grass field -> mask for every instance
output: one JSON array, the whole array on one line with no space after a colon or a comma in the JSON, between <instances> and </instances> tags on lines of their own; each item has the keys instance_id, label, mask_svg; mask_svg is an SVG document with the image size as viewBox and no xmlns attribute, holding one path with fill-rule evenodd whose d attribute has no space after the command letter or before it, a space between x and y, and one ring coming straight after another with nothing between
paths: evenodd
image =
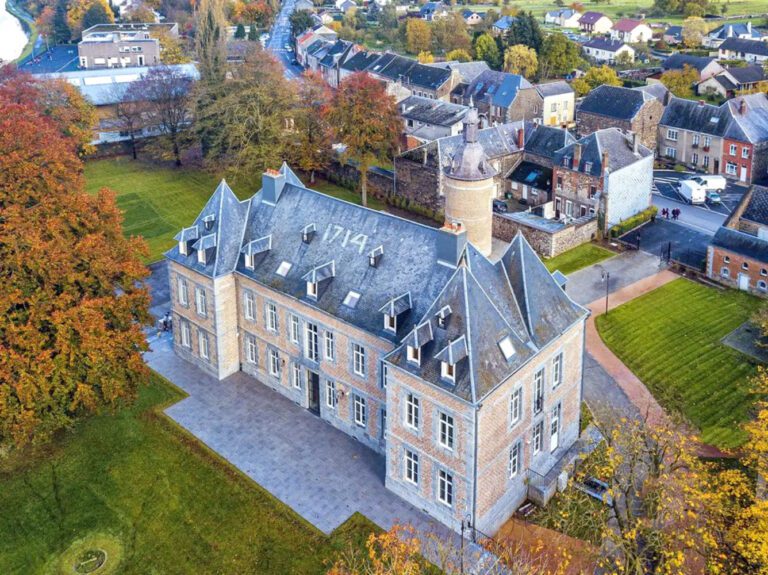
<instances>
[{"instance_id":1,"label":"grass field","mask_svg":"<svg viewBox=\"0 0 768 575\"><path fill-rule=\"evenodd\" d=\"M566 275L609 258L616 255L610 251L591 243L587 243L579 246L550 259L544 260L545 265L550 272L557 270Z\"/></svg>"},{"instance_id":2,"label":"grass field","mask_svg":"<svg viewBox=\"0 0 768 575\"><path fill-rule=\"evenodd\" d=\"M220 179L206 172L194 169L165 167L120 157L116 159L95 160L85 163L86 190L90 193L95 193L104 186L116 191L118 204L124 213L124 231L126 235L142 236L147 241L150 251L148 263L160 259L163 252L174 245L173 237L182 227L190 225L215 189ZM359 194L319 179L313 189L355 203L361 203ZM260 188L260 176L251 181L230 181L230 185L241 200L249 197ZM368 205L374 209L383 209L383 203L371 200Z\"/></svg>"},{"instance_id":3,"label":"grass field","mask_svg":"<svg viewBox=\"0 0 768 575\"><path fill-rule=\"evenodd\" d=\"M720 343L723 337L749 318L759 305L758 298L732 290L722 291L683 279L678 279L595 319L602 339L622 361L642 380L665 409L681 413L700 431L702 441L724 448L737 448L746 438L739 426L748 419L753 399L748 390L748 379L756 373L756 367L750 358Z\"/></svg>"},{"instance_id":4,"label":"grass field","mask_svg":"<svg viewBox=\"0 0 768 575\"><path fill-rule=\"evenodd\" d=\"M71 566L65 571L52 568L74 540L90 537L110 541L122 559L120 571L108 571L127 575L212 573L227 574L324 573L337 552L351 544L361 546L369 533L377 528L362 516L354 515L330 537L325 536L245 476L217 457L160 413L159 409L182 398L182 393L154 374L149 385L141 390L138 403L113 415L96 416L82 422L44 453L0 462L0 574L19 575L73 573Z\"/></svg>"}]
</instances>

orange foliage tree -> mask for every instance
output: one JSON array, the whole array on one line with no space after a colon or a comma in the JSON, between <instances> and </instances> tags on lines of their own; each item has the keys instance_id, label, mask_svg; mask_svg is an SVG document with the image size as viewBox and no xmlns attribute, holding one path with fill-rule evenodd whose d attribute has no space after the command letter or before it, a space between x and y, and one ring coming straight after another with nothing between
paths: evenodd
<instances>
[{"instance_id":1,"label":"orange foliage tree","mask_svg":"<svg viewBox=\"0 0 768 575\"><path fill-rule=\"evenodd\" d=\"M301 170L310 174L310 184L315 182L315 172L326 167L331 157L331 149L330 128L326 122L325 113L331 97L331 91L327 84L318 72L306 71L301 78L298 87L298 96L293 117L294 121L294 136L289 147L289 155L291 159L291 164L297 166Z\"/></svg>"},{"instance_id":2,"label":"orange foliage tree","mask_svg":"<svg viewBox=\"0 0 768 575\"><path fill-rule=\"evenodd\" d=\"M147 273L139 258L147 251L140 239L124 239L121 229L122 217L112 194L104 189L94 198L83 191L82 164L77 154L81 143L70 132L70 117L47 109L48 97L57 87L22 77L0 84L0 299L0 451L44 440L79 417L107 406L115 407L135 395L139 383L148 376L140 353L147 348L142 328L149 320L149 295L142 283Z\"/></svg>"}]
</instances>

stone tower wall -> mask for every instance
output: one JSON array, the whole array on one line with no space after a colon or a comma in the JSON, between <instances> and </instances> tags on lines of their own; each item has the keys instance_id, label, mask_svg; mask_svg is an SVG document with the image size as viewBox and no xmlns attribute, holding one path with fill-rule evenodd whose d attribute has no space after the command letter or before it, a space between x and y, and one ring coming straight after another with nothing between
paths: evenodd
<instances>
[{"instance_id":1,"label":"stone tower wall","mask_svg":"<svg viewBox=\"0 0 768 575\"><path fill-rule=\"evenodd\" d=\"M443 182L443 187L445 195L445 223L460 222L467 231L467 239L484 255L490 255L492 248L492 234L493 220L492 201L494 197L494 181L492 177L482 180L470 181L458 180L446 175Z\"/></svg>"}]
</instances>

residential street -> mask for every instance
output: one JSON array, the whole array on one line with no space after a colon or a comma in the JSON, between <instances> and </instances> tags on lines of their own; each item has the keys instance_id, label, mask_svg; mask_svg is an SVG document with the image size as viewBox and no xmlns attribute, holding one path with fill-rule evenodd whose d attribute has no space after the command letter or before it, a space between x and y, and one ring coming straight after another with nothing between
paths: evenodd
<instances>
[{"instance_id":1,"label":"residential street","mask_svg":"<svg viewBox=\"0 0 768 575\"><path fill-rule=\"evenodd\" d=\"M300 66L292 64L294 57L294 52L291 35L291 29L289 18L295 8L295 0L284 0L279 13L276 18L267 43L267 49L273 52L283 66L285 71L285 77L288 79L294 79L301 75L302 69Z\"/></svg>"}]
</instances>

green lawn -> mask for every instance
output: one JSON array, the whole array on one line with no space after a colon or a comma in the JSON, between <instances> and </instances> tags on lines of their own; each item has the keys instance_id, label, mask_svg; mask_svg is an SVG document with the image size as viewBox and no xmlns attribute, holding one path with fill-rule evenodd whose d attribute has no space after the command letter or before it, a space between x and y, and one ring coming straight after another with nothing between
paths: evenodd
<instances>
[{"instance_id":1,"label":"green lawn","mask_svg":"<svg viewBox=\"0 0 768 575\"><path fill-rule=\"evenodd\" d=\"M124 212L124 232L128 235L143 236L150 248L148 263L160 259L163 252L174 245L173 237L182 227L190 225L212 193L220 179L202 170L184 168L178 169L132 160L126 157L89 161L85 167L86 188L89 193L95 193L104 186L117 192L118 205ZM360 196L356 193L319 179L314 188L324 193L355 203L360 203ZM260 188L260 175L251 181L229 181L234 192L242 199L249 197ZM382 209L385 205L371 198L368 205L374 209Z\"/></svg>"},{"instance_id":2,"label":"green lawn","mask_svg":"<svg viewBox=\"0 0 768 575\"><path fill-rule=\"evenodd\" d=\"M723 337L749 318L759 305L758 298L733 290L722 291L683 279L678 279L595 319L598 331L607 345L646 385L665 409L681 413L700 430L702 441L724 448L736 448L747 438L739 426L748 419L753 399L748 390L748 379L756 373L756 367L750 358L720 343Z\"/></svg>"},{"instance_id":3,"label":"green lawn","mask_svg":"<svg viewBox=\"0 0 768 575\"><path fill-rule=\"evenodd\" d=\"M377 528L359 514L352 517L328 538L158 412L160 408L183 398L182 393L154 374L149 385L141 390L138 403L113 415L102 415L85 420L44 453L0 461L0 571L3 575L72 574L71 566L65 571L54 567L73 541L90 537L111 540L122 560L120 571L108 571L127 575L212 573L237 575L289 573L324 574L327 563L350 544L361 546L368 534Z\"/></svg>"},{"instance_id":4,"label":"green lawn","mask_svg":"<svg viewBox=\"0 0 768 575\"><path fill-rule=\"evenodd\" d=\"M586 243L563 253L555 257L544 261L547 268L551 273L557 270L566 275L609 258L615 255L614 253L601 247L591 243Z\"/></svg>"}]
</instances>

